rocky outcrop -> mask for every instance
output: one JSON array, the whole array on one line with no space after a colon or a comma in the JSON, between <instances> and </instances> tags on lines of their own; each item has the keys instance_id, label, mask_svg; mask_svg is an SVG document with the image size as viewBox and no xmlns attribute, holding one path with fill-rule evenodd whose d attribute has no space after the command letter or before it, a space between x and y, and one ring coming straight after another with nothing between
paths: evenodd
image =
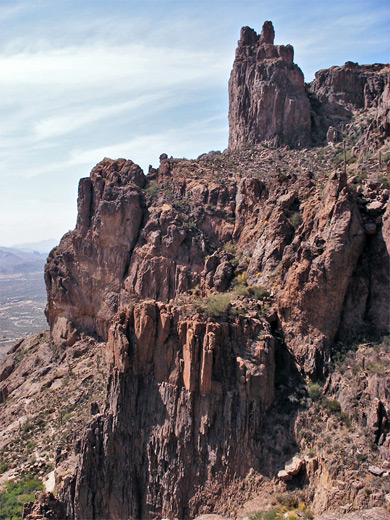
<instances>
[{"instance_id":1,"label":"rocky outcrop","mask_svg":"<svg viewBox=\"0 0 390 520\"><path fill-rule=\"evenodd\" d=\"M105 159L92 170L90 178L81 179L79 186L78 211L77 225L75 231L64 236L59 246L50 253L45 272L45 278L48 294L46 314L54 338L58 343L71 336L74 326L106 337L109 321L117 309L119 291L128 266L131 252L138 238L139 230L143 217L141 189L145 182L142 170L131 161L122 160L114 161Z\"/></svg>"},{"instance_id":2,"label":"rocky outcrop","mask_svg":"<svg viewBox=\"0 0 390 520\"><path fill-rule=\"evenodd\" d=\"M351 120L353 111L357 109L363 109L368 113L372 112L372 126L366 129L371 133L375 129L382 140L389 136L390 128L389 65L380 64L368 65L362 65L352 62L347 62L342 66L337 66L318 71L313 81L309 84L310 96L312 107L312 129L314 140L322 139L330 126L341 129Z\"/></svg>"},{"instance_id":3,"label":"rocky outcrop","mask_svg":"<svg viewBox=\"0 0 390 520\"><path fill-rule=\"evenodd\" d=\"M104 350L110 374L105 407L88 401L93 418L76 447L77 472L61 476L59 496L68 518L191 518L200 510L203 494L216 481L226 485L255 471L275 476L293 453L285 440L294 429L294 421L269 429L267 440L275 438L276 456L264 445L263 428L275 396L275 377L286 379L279 386L280 395L294 382L301 386L304 376L321 379L327 374L336 339L349 342L351 331L360 324L370 325L378 335L388 334L390 226L387 190L376 171L364 182L347 178L346 167L335 167L335 155L341 151L338 141L353 109L377 110L380 121L386 121L387 83L381 65L363 69L351 64L319 74L307 94L301 70L294 64L292 46L275 46L272 22L266 22L259 37L251 28L243 28L230 81L229 151L208 153L195 161L173 159L162 153L158 169L150 167L147 177L133 161L103 159L79 185L77 228L67 234L49 256L45 272L48 297L46 312L51 331L50 348L77 354L79 346ZM376 440L387 433L389 413L382 386L378 384L377 403L367 419ZM291 479L319 479L313 459L299 458L296 466L287 465L276 487ZM315 124L328 133L332 146L321 149L297 149L310 144ZM11 359L0 372L2 400L7 399L16 365ZM278 397L282 407L300 400L292 394ZM244 148L264 141L288 145L277 149L267 146ZM85 334L95 335L103 343L85 342ZM382 135L378 130L374 141L380 146ZM375 170L373 161L366 169Z\"/></svg>"},{"instance_id":4,"label":"rocky outcrop","mask_svg":"<svg viewBox=\"0 0 390 520\"><path fill-rule=\"evenodd\" d=\"M351 277L364 246L365 235L357 205L352 195L345 188L346 178L341 174L332 178L329 184L327 197L310 218L302 218L310 227L303 230L285 254L284 262L291 265L287 273L284 287L278 296L278 311L285 336L285 340L308 373L315 371L317 366L324 366L329 358L332 342L339 328L342 309L345 297ZM309 240L304 240L305 234Z\"/></svg>"},{"instance_id":5,"label":"rocky outcrop","mask_svg":"<svg viewBox=\"0 0 390 520\"><path fill-rule=\"evenodd\" d=\"M378 283L388 263L389 237L386 207L387 191L377 183L367 183L356 190L349 185L343 170L335 171L320 190L312 172L312 157L305 163L301 152L284 149L289 164L297 164L294 175L283 175L279 165L261 179L240 173L246 166L240 159L239 172L227 173L232 166L230 152L197 161L174 160L162 155L159 169L151 171L142 188L120 176L121 161L104 160L80 186L90 186L93 194L100 177L94 172L104 170L105 179L114 179L117 200L134 200L135 220L128 216L123 220L121 203L111 199L112 212L102 213L106 199L95 199L80 188L78 225L52 253L47 265L48 295L48 315L52 320L52 335L61 346L77 344L77 336L87 329L107 339L107 361L111 373L105 413L96 415L79 446L79 460L75 476L64 480L61 496L69 518L190 517L199 510L204 485L216 479L228 483L235 476L244 477L251 467L261 471L272 466L270 457L263 457L262 428L274 396L275 352L286 346L294 365L312 377L320 377L327 372L335 338L345 333L344 323L356 316L361 323L368 318L381 325L381 333L386 333L387 285ZM229 305L216 314L208 313L207 306L218 292L229 298ZM119 249L114 249L114 234L125 233L129 225L129 236ZM261 160L274 163L278 151L266 151ZM88 303L80 295L81 289L93 299ZM105 242L100 242L99 229L105 229ZM66 276L74 279L65 292ZM87 260L83 248L87 246L92 255ZM280 471L281 465L268 471Z\"/></svg>"},{"instance_id":6,"label":"rocky outcrop","mask_svg":"<svg viewBox=\"0 0 390 520\"><path fill-rule=\"evenodd\" d=\"M255 31L247 26L242 29L229 82L229 148L233 149L266 141L294 146L307 146L311 141L310 103L305 91L304 78L298 66L293 63L294 50L292 46L274 45L274 30L271 22L265 22L261 34L257 35Z\"/></svg>"},{"instance_id":7,"label":"rocky outcrop","mask_svg":"<svg viewBox=\"0 0 390 520\"><path fill-rule=\"evenodd\" d=\"M350 61L341 66L336 66L318 71L313 81L305 86L302 72L293 61L294 51L292 46L273 45L275 33L272 22L265 22L260 36L248 26L242 28L229 83L229 148L234 149L259 143L264 141L279 145L284 144L294 147L302 147L325 142L336 142L340 137L345 127L351 120L353 110L367 110L372 121L369 131L375 130L382 140L390 135L390 101L389 64L360 65ZM362 144L365 145L369 135L365 135Z\"/></svg>"},{"instance_id":8,"label":"rocky outcrop","mask_svg":"<svg viewBox=\"0 0 390 520\"><path fill-rule=\"evenodd\" d=\"M108 356L112 371L108 395L108 408L105 415L97 418L87 431L82 444L82 457L73 483L67 487L66 501L69 516L76 519L97 518L146 518L155 517L192 518L200 504L193 498L197 489L207 481L216 478L227 480L234 475L245 475L251 466L256 466L256 451L264 413L273 400L274 356L274 342L268 323L255 317L233 317L223 321L206 320L199 315L186 319L179 308L150 300L122 311L110 328L108 344Z\"/></svg>"},{"instance_id":9,"label":"rocky outcrop","mask_svg":"<svg viewBox=\"0 0 390 520\"><path fill-rule=\"evenodd\" d=\"M146 298L167 302L198 287L204 297L212 291L224 292L232 289L234 265L238 264L239 272L245 271L244 282L253 287L263 284L275 294L277 314L284 340L301 366L310 374L322 373L337 333L345 337L353 316L359 321L369 318L383 334L388 330L386 286L380 280L388 281L389 235L386 208L388 192L374 183L356 193L347 186L345 174L341 170L333 174L320 197L314 183L303 174L285 184L271 179L264 181L251 177L232 176L225 179L223 185L217 183L204 163L176 162L164 158L159 168L146 180L136 165L130 165L139 177L138 183L147 187L141 188L121 173L121 167L131 162L105 160L92 171L91 178L80 181L79 214L77 228L64 237L59 247L51 253L46 269L48 296L47 312L53 338L59 344L73 344L82 330L107 338L113 316L122 307ZM357 297L354 279L360 279L358 286L367 283L366 298L359 289ZM239 248L246 251L247 264L236 257ZM224 243L236 242L231 252L224 250ZM101 189L101 198L89 195ZM104 170L105 180L99 175Z\"/></svg>"},{"instance_id":10,"label":"rocky outcrop","mask_svg":"<svg viewBox=\"0 0 390 520\"><path fill-rule=\"evenodd\" d=\"M340 104L355 109L370 108L373 106L377 107L380 103L385 87L388 83L388 79L389 71L387 66L382 64L366 65L362 65L348 61L343 66L320 70L315 75L315 79L310 84L310 88L317 96L322 103L332 104Z\"/></svg>"}]
</instances>

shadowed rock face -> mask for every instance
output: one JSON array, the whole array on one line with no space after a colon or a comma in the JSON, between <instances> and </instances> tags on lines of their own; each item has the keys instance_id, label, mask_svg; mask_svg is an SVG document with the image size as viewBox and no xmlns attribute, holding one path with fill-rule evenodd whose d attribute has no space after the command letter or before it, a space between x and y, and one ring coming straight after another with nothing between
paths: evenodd
<instances>
[{"instance_id":1,"label":"shadowed rock face","mask_svg":"<svg viewBox=\"0 0 390 520\"><path fill-rule=\"evenodd\" d=\"M265 141L294 146L307 146L311 141L310 103L306 94L302 71L293 62L294 51L292 46L274 46L274 30L272 22L266 22L259 37L254 30L247 27L242 28L235 59L229 82L229 148L233 149L249 144L254 144Z\"/></svg>"},{"instance_id":2,"label":"shadowed rock face","mask_svg":"<svg viewBox=\"0 0 390 520\"><path fill-rule=\"evenodd\" d=\"M68 489L68 513L72 518L85 519L95 510L94 518L191 518L200 504L194 497L198 488L207 480L217 478L229 480L233 474L244 475L256 464L256 452L264 413L273 400L274 372L274 341L266 320L239 318L223 322L185 319L174 306L148 301L122 313L111 327L108 342L108 357L113 369L109 391L109 409L91 425L82 445L83 458L72 487Z\"/></svg>"}]
</instances>

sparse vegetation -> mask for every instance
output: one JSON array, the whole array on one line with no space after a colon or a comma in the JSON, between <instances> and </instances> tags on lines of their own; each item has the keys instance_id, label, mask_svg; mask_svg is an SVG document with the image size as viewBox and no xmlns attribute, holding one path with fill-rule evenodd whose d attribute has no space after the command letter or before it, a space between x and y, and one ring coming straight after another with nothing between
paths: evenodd
<instances>
[{"instance_id":1,"label":"sparse vegetation","mask_svg":"<svg viewBox=\"0 0 390 520\"><path fill-rule=\"evenodd\" d=\"M233 299L234 295L233 293L219 293L209 297L206 301L204 310L206 315L212 317L219 317L226 316L228 313L232 299Z\"/></svg>"},{"instance_id":2,"label":"sparse vegetation","mask_svg":"<svg viewBox=\"0 0 390 520\"><path fill-rule=\"evenodd\" d=\"M302 222L302 216L300 212L298 211L296 211L292 213L290 217L290 221L295 230L296 229L300 226L300 225Z\"/></svg>"},{"instance_id":3,"label":"sparse vegetation","mask_svg":"<svg viewBox=\"0 0 390 520\"><path fill-rule=\"evenodd\" d=\"M268 511L257 512L253 514L249 515L250 520L299 520L297 519L311 520L314 518L312 513L306 506L305 502L299 500L297 496L293 494L287 494L285 495L280 495L276 496L277 505Z\"/></svg>"},{"instance_id":4,"label":"sparse vegetation","mask_svg":"<svg viewBox=\"0 0 390 520\"><path fill-rule=\"evenodd\" d=\"M236 246L234 243L230 242L223 244L223 250L228 253L233 254L237 253L236 252Z\"/></svg>"},{"instance_id":5,"label":"sparse vegetation","mask_svg":"<svg viewBox=\"0 0 390 520\"><path fill-rule=\"evenodd\" d=\"M308 393L308 397L314 402L316 402L320 401L323 397L322 389L318 383L309 382L308 385L307 389Z\"/></svg>"},{"instance_id":6,"label":"sparse vegetation","mask_svg":"<svg viewBox=\"0 0 390 520\"><path fill-rule=\"evenodd\" d=\"M0 494L0 520L18 520L22 518L23 508L23 504L35 500L35 492L43 490L43 485L41 481L28 475L26 478L18 481L10 481L5 484L3 490Z\"/></svg>"},{"instance_id":7,"label":"sparse vegetation","mask_svg":"<svg viewBox=\"0 0 390 520\"><path fill-rule=\"evenodd\" d=\"M143 190L145 194L148 198L153 198L158 194L160 189L160 185L158 181L157 180L153 180L148 183L147 187Z\"/></svg>"}]
</instances>

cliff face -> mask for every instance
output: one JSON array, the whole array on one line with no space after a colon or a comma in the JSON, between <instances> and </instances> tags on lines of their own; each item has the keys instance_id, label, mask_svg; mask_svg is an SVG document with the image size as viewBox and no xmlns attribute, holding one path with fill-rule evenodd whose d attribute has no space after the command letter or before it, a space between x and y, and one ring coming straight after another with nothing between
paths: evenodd
<instances>
[{"instance_id":1,"label":"cliff face","mask_svg":"<svg viewBox=\"0 0 390 520\"><path fill-rule=\"evenodd\" d=\"M294 50L292 46L273 45L275 33L272 22L265 22L260 36L250 27L243 27L241 33L229 82L229 149L266 142L278 145L286 144L293 147L303 147L313 144L323 143L327 139L332 142L341 138L343 127L351 121L354 111L360 109L373 110L371 126L361 140L360 146L367 150L367 141L372 141L372 131L376 132L382 141L390 135L389 64L359 65L353 62L348 62L343 66L317 71L314 81L305 86L302 70L293 62Z\"/></svg>"},{"instance_id":2,"label":"cliff face","mask_svg":"<svg viewBox=\"0 0 390 520\"><path fill-rule=\"evenodd\" d=\"M389 283L390 215L385 167L372 153L348 161L336 136L343 134L351 158L372 146L385 157L384 140L388 134L388 78L382 65L358 67L350 65L319 72L308 93L301 71L293 62L293 47L275 46L273 24L266 22L260 37L250 28L243 28L230 81L229 151L204 155L193 161L173 159L162 153L158 169L151 168L147 177L132 161L103 159L79 185L77 226L50 254L45 271L48 299L46 313L55 347L77 351L86 334L98 336L108 365L109 379L105 408L101 407L77 444L76 471L56 479L62 510L73 519L189 518L215 504L219 493L234 481L244 482L247 475L266 475L275 491L289 485L275 477L299 445L309 448L299 429L312 421L320 429L333 424L324 410L321 425L292 406L307 393L305 378L323 379L329 372L337 341L350 349L355 338L369 332L378 338L389 333ZM305 467L293 486L306 486L318 512L328 508L337 472L330 477L329 494L316 491L331 473L326 459L302 462L292 479ZM371 392L380 402L380 435L373 439L387 458L389 403L384 391ZM297 150L328 131L332 123L335 137L329 146ZM336 377L324 388L347 404L350 398ZM2 376L0 395L6 400L12 388L12 368ZM347 497L360 508L369 504L365 498L351 492ZM266 141L265 145L239 147Z\"/></svg>"},{"instance_id":3,"label":"cliff face","mask_svg":"<svg viewBox=\"0 0 390 520\"><path fill-rule=\"evenodd\" d=\"M340 130L352 120L354 109L364 109L370 121L363 126L358 137L356 146L366 152L369 148L374 149L378 140L383 144L385 139L390 135L390 95L389 66L381 64L367 65L359 65L353 62L346 62L344 66L321 70L316 73L314 81L310 83L309 90L312 107L312 132L314 140L322 140L331 126L332 130L328 136L332 139L341 139Z\"/></svg>"},{"instance_id":4,"label":"cliff face","mask_svg":"<svg viewBox=\"0 0 390 520\"><path fill-rule=\"evenodd\" d=\"M77 336L76 328L107 338L112 318L118 310L145 298L166 302L198 288L204 298L212 291L225 292L232 286L234 265L241 261L240 269L249 286L277 287L274 307L285 342L308 373L321 373L329 356L332 343L339 329L348 293L359 260L368 255L386 281L388 237L382 238L382 216L386 208L387 192L374 184L359 196L348 188L345 174L341 171L332 174L322 195L306 170L287 183L274 178L260 180L254 177L232 175L219 184L216 180L218 173L197 163L164 159L159 169L146 179L139 174L138 186L121 174L120 167L126 162L105 160L92 171L91 178L80 181L78 225L51 254L46 269L48 292L47 314L54 340L73 342ZM379 331L386 331L386 298L377 281L371 279L357 322L369 312ZM376 247L377 253L366 252L367 235L370 249ZM237 250L245 251L247 260L240 259ZM223 245L233 241L230 253ZM104 180L98 173L104 171Z\"/></svg>"},{"instance_id":5,"label":"cliff face","mask_svg":"<svg viewBox=\"0 0 390 520\"><path fill-rule=\"evenodd\" d=\"M45 279L49 296L46 314L54 338L60 341L65 339L70 343L75 341L77 335L73 325L95 332L106 339L109 321L118 306L118 298L124 275L127 269L132 250L137 240L143 215L140 188L144 185L145 180L142 170L130 161L121 160L117 161L105 160L92 170L90 178L82 179L79 186L78 213L77 225L74 232L64 236L59 247L51 252L45 274Z\"/></svg>"},{"instance_id":6,"label":"cliff face","mask_svg":"<svg viewBox=\"0 0 390 520\"><path fill-rule=\"evenodd\" d=\"M76 474L65 486L61 495L70 518L103 518L194 517L203 502L202 488L212 480L227 484L234 477L244 478L251 468L259 472L273 466L263 444L262 432L274 395L275 359L290 353L294 364L311 377L326 374L335 338L347 338L367 321L380 334L388 333L389 214L386 188L372 181L354 189L341 168L326 178L335 152L330 148L313 173L316 150L301 152L284 149L281 161L279 149L260 148L257 152L233 153L191 161L169 159L163 154L160 167L134 185L119 170L126 162L103 160L80 185L78 225L51 254L46 271L49 298L48 313L54 339L61 344L75 341L79 330L100 334L107 340L106 355L111 372L105 413L94 420L83 438ZM120 207L123 200L135 211L134 219ZM261 176L250 174L250 167L259 172L266 163L266 171ZM63 276L74 279L65 292ZM101 199L92 195L100 184ZM106 201L114 191L109 212ZM85 311L86 301L97 304ZM127 236L116 246L116 236ZM95 173L104 171L104 179Z\"/></svg>"},{"instance_id":7,"label":"cliff face","mask_svg":"<svg viewBox=\"0 0 390 520\"><path fill-rule=\"evenodd\" d=\"M229 82L229 149L238 148L246 144L254 144L264 141L270 141L276 144L286 144L294 146L307 146L311 140L310 103L305 91L304 78L302 72L297 65L293 63L294 51L293 46L274 46L274 29L271 22L265 22L261 35L248 27L242 28L232 72Z\"/></svg>"},{"instance_id":8,"label":"cliff face","mask_svg":"<svg viewBox=\"0 0 390 520\"><path fill-rule=\"evenodd\" d=\"M111 327L109 335L108 352L113 369L109 387L109 412L91 424L82 445L82 459L73 485L68 492L68 514L75 518L129 518L164 517L191 518L202 502L195 498L196 492L206 481L217 478L227 482L234 474L245 475L255 462L263 415L273 399L274 347L269 325L263 320L249 316L220 321L182 318L182 309L149 300L122 313Z\"/></svg>"}]
</instances>

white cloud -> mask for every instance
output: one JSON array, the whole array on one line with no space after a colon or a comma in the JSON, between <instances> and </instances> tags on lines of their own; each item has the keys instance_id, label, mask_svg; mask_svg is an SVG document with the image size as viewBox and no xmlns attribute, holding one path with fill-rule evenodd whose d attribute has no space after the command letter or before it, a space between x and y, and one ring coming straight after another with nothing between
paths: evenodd
<instances>
[{"instance_id":1,"label":"white cloud","mask_svg":"<svg viewBox=\"0 0 390 520\"><path fill-rule=\"evenodd\" d=\"M48 116L37 121L34 126L35 135L38 140L43 140L66 134L75 131L81 127L95 123L103 119L114 117L121 113L128 113L133 111L143 109L146 105L158 103L162 104L164 100L164 94L155 93L141 96L126 102L114 104L108 104L104 106L94 106L85 108L79 106L66 108L62 109L60 114ZM168 106L165 102L164 107Z\"/></svg>"},{"instance_id":2,"label":"white cloud","mask_svg":"<svg viewBox=\"0 0 390 520\"><path fill-rule=\"evenodd\" d=\"M39 51L0 55L0 67L2 71L0 86L10 96L15 86L26 88L42 87L45 91L50 90L53 97L60 94L65 90L96 89L101 92L92 91L93 97L104 94L104 88L114 92L126 88L129 93L139 89L153 90L157 87L164 88L184 83L192 85L194 81L203 82L205 87L219 81L226 76L227 56L223 59L214 52L200 50L191 52L181 49L174 49L163 47L151 47L139 44L132 44L120 46L98 46L94 45L74 46L58 49L49 49Z\"/></svg>"},{"instance_id":3,"label":"white cloud","mask_svg":"<svg viewBox=\"0 0 390 520\"><path fill-rule=\"evenodd\" d=\"M2 187L0 209L5 210L1 232L9 232L11 243L23 240L15 237L24 230L27 240L44 238L54 234L54 223L61 231L73 226L78 177L89 175L89 170L105 156L131 158L145 169L150 162L157 166L159 154L193 157L212 148L223 149L227 142L227 84L241 25L250 25L260 32L263 19L274 20L277 44L294 44L297 62L309 80L316 70L351 59L364 62L380 61L388 42L384 29L388 15L380 2L354 0L319 2L303 1L203 0L188 2L173 0L118 0L114 2L65 0L29 2L25 0L1 0L0 85L0 162Z\"/></svg>"}]
</instances>

